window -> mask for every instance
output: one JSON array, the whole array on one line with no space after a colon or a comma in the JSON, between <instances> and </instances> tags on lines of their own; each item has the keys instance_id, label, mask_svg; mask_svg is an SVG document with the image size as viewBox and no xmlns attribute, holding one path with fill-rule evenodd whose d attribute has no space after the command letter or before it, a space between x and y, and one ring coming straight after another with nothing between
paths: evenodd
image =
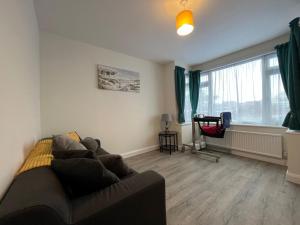
<instances>
[{"instance_id":1,"label":"window","mask_svg":"<svg viewBox=\"0 0 300 225\"><path fill-rule=\"evenodd\" d=\"M270 54L261 57L227 66L217 69L202 73L200 80L200 85L198 109L198 113L208 115L218 115L222 112L227 111L231 111L233 122L247 124L258 124L281 125L287 112L289 111L289 104L283 87L279 70L278 60L276 54ZM191 108L190 102L186 109Z\"/></svg>"},{"instance_id":2,"label":"window","mask_svg":"<svg viewBox=\"0 0 300 225\"><path fill-rule=\"evenodd\" d=\"M184 112L185 120L186 122L191 121L191 113L192 111L190 101L189 83L189 77L188 73L185 73L185 85L186 83L185 92L185 108Z\"/></svg>"}]
</instances>

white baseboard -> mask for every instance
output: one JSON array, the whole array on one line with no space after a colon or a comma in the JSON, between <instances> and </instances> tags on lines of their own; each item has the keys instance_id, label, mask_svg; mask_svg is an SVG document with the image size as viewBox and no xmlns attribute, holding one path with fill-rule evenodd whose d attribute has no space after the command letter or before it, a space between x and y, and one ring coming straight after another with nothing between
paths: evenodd
<instances>
[{"instance_id":1,"label":"white baseboard","mask_svg":"<svg viewBox=\"0 0 300 225\"><path fill-rule=\"evenodd\" d=\"M252 153L248 153L235 150L231 150L231 154L236 155L253 159L267 162L284 166L286 166L286 160L282 159L279 159L271 157L260 155Z\"/></svg>"},{"instance_id":2,"label":"white baseboard","mask_svg":"<svg viewBox=\"0 0 300 225\"><path fill-rule=\"evenodd\" d=\"M268 156L256 154L254 153L243 152L238 150L230 149L225 147L221 147L217 145L209 144L207 145L213 149L219 150L220 149L224 149L228 150L228 153L232 153L231 154L240 156L253 159L267 162L284 166L286 166L287 163L285 159L280 159Z\"/></svg>"},{"instance_id":3,"label":"white baseboard","mask_svg":"<svg viewBox=\"0 0 300 225\"><path fill-rule=\"evenodd\" d=\"M121 154L123 158L127 158L131 157L145 153L152 151L157 150L159 149L159 145L152 145L154 146L150 146L135 150L124 153Z\"/></svg>"},{"instance_id":4,"label":"white baseboard","mask_svg":"<svg viewBox=\"0 0 300 225\"><path fill-rule=\"evenodd\" d=\"M287 180L294 183L299 184L300 184L300 175L298 174L292 173L287 170L286 177Z\"/></svg>"}]
</instances>

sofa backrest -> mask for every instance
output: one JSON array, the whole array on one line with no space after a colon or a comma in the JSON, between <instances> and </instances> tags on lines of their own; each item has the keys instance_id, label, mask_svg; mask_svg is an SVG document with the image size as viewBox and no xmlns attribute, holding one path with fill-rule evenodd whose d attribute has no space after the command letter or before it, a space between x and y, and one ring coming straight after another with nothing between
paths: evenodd
<instances>
[{"instance_id":1,"label":"sofa backrest","mask_svg":"<svg viewBox=\"0 0 300 225\"><path fill-rule=\"evenodd\" d=\"M54 217L62 223L69 223L71 216L71 206L70 201L65 192L59 180L50 167L39 167L20 174L15 179L1 201L0 208L0 225L2 221L19 221L32 215L31 211L40 212L41 217L47 218L49 216L44 214L51 214L50 218ZM23 224L27 224L25 220ZM27 219L32 220L32 217Z\"/></svg>"}]
</instances>

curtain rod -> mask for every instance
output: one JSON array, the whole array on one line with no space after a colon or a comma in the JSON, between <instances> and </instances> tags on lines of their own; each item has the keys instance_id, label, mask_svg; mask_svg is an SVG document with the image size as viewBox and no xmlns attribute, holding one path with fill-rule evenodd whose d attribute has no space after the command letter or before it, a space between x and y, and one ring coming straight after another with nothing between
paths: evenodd
<instances>
[{"instance_id":1,"label":"curtain rod","mask_svg":"<svg viewBox=\"0 0 300 225\"><path fill-rule=\"evenodd\" d=\"M201 74L213 71L214 70L222 69L226 67L237 65L237 64L250 61L260 57L265 56L276 53L276 52L277 51L273 50L271 51L257 55L258 56L251 57L235 62L224 65L218 66L210 69L204 70L203 71L200 69L201 70Z\"/></svg>"}]
</instances>

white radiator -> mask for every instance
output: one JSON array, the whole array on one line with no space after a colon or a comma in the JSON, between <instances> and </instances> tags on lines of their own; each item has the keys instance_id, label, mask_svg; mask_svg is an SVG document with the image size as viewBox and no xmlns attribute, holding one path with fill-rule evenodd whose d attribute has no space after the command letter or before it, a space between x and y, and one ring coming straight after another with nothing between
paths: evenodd
<instances>
[{"instance_id":1,"label":"white radiator","mask_svg":"<svg viewBox=\"0 0 300 225\"><path fill-rule=\"evenodd\" d=\"M233 130L227 130L223 139L206 137L206 142L211 145L224 148L232 149L244 152L253 153L283 159L283 148L282 135L280 134L263 133L257 132L253 132Z\"/></svg>"}]
</instances>

